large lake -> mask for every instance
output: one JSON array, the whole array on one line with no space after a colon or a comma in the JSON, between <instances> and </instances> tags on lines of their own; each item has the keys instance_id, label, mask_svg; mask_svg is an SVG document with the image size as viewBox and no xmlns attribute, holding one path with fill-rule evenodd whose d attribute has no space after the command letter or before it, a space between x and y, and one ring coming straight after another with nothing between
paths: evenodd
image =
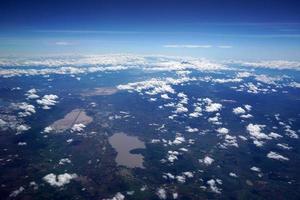
<instances>
[{"instance_id":1,"label":"large lake","mask_svg":"<svg viewBox=\"0 0 300 200\"><path fill-rule=\"evenodd\" d=\"M124 133L116 133L109 138L109 142L112 146L117 152L118 153L116 159L117 164L131 168L139 167L140 168L144 168L143 163L144 158L142 155L138 154L131 154L130 151L134 149L143 149L145 148L145 144L136 137L132 136L129 136Z\"/></svg>"}]
</instances>

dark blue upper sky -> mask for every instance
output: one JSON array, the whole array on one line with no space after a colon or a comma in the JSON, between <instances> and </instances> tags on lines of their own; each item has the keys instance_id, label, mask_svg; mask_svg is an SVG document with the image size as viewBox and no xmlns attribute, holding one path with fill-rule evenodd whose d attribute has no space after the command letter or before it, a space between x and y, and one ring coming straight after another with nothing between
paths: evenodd
<instances>
[{"instance_id":1,"label":"dark blue upper sky","mask_svg":"<svg viewBox=\"0 0 300 200\"><path fill-rule=\"evenodd\" d=\"M72 53L136 53L182 55L187 55L226 59L242 59L246 58L253 59L298 59L300 55L300 1L284 0L200 0L196 1L188 0L152 0L147 1L139 0L48 0L2 0L0 8L0 55L23 54L49 54Z\"/></svg>"}]
</instances>

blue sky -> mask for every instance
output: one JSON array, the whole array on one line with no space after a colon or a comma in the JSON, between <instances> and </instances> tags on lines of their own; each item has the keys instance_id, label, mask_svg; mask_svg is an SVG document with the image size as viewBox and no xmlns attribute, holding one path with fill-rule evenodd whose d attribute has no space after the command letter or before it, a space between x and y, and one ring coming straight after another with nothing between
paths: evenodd
<instances>
[{"instance_id":1,"label":"blue sky","mask_svg":"<svg viewBox=\"0 0 300 200\"><path fill-rule=\"evenodd\" d=\"M44 55L112 53L155 54L175 55L204 57L214 59L273 59L300 60L300 1L284 0L208 0L204 1L178 0L153 0L149 1L109 0L104 1L78 0L45 0L41 1L35 0L8 0L1 1L0 12L0 56L15 55Z\"/></svg>"}]
</instances>

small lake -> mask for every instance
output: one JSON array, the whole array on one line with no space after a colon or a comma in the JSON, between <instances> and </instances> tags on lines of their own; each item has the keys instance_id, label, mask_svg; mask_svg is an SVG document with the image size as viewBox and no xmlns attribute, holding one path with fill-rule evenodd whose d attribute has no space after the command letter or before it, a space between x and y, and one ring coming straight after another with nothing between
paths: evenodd
<instances>
[{"instance_id":1,"label":"small lake","mask_svg":"<svg viewBox=\"0 0 300 200\"><path fill-rule=\"evenodd\" d=\"M134 167L144 168L143 163L144 157L140 154L131 154L130 151L134 149L145 149L145 144L136 137L134 136L129 136L124 133L116 133L109 137L109 142L112 146L117 152L116 162L119 165L125 166L129 168L136 168Z\"/></svg>"}]
</instances>

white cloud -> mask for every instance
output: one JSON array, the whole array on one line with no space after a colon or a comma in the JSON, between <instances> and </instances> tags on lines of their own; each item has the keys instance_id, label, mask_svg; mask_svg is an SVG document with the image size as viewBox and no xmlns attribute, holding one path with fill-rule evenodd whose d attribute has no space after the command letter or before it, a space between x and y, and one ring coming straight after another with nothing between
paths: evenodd
<instances>
[{"instance_id":1,"label":"white cloud","mask_svg":"<svg viewBox=\"0 0 300 200\"><path fill-rule=\"evenodd\" d=\"M17 107L17 109L23 110L22 111L18 113L19 117L24 117L29 116L35 113L36 113L35 108L35 106L33 105L31 105L25 102L16 104L13 105Z\"/></svg>"},{"instance_id":2,"label":"white cloud","mask_svg":"<svg viewBox=\"0 0 300 200\"><path fill-rule=\"evenodd\" d=\"M206 59L192 58L188 57L186 58L162 56L144 56L120 54L110 54L108 55L84 55L53 57L43 57L21 58L14 57L13 59L9 58L0 58L0 66L13 66L17 68L1 69L0 72L0 76L7 77L27 75L37 75L60 74L79 74L100 72L125 70L130 69L136 69L162 71L184 71L190 69L205 71L211 71L229 68L223 64L210 61ZM28 68L24 69L18 68L20 66L25 66ZM180 76L186 76L187 74L179 73ZM34 67L39 66L39 69Z\"/></svg>"},{"instance_id":3,"label":"white cloud","mask_svg":"<svg viewBox=\"0 0 300 200\"><path fill-rule=\"evenodd\" d=\"M208 122L210 122L216 125L220 125L223 123L219 121L221 119L219 118L220 114L218 113L213 117L208 118Z\"/></svg>"},{"instance_id":4,"label":"white cloud","mask_svg":"<svg viewBox=\"0 0 300 200\"><path fill-rule=\"evenodd\" d=\"M289 150L293 148L291 147L287 144L282 143L284 144L278 143L277 146L283 149L286 149Z\"/></svg>"},{"instance_id":5,"label":"white cloud","mask_svg":"<svg viewBox=\"0 0 300 200\"><path fill-rule=\"evenodd\" d=\"M179 158L177 156L180 154L176 151L168 151L167 160L171 163L172 163L176 160Z\"/></svg>"},{"instance_id":6,"label":"white cloud","mask_svg":"<svg viewBox=\"0 0 300 200\"><path fill-rule=\"evenodd\" d=\"M178 197L178 193L176 192L172 194L173 198L173 199L177 199Z\"/></svg>"},{"instance_id":7,"label":"white cloud","mask_svg":"<svg viewBox=\"0 0 300 200\"><path fill-rule=\"evenodd\" d=\"M245 115L240 115L240 117L245 119L252 118L254 116L250 114L243 114Z\"/></svg>"},{"instance_id":8,"label":"white cloud","mask_svg":"<svg viewBox=\"0 0 300 200\"><path fill-rule=\"evenodd\" d=\"M197 128L191 128L189 125L187 128L186 126L186 131L192 133L197 132L200 130Z\"/></svg>"},{"instance_id":9,"label":"white cloud","mask_svg":"<svg viewBox=\"0 0 300 200\"><path fill-rule=\"evenodd\" d=\"M49 133L53 131L53 128L49 126L47 127L45 127L43 131L43 133Z\"/></svg>"},{"instance_id":10,"label":"white cloud","mask_svg":"<svg viewBox=\"0 0 300 200\"><path fill-rule=\"evenodd\" d=\"M223 128L218 128L216 131L221 134L225 135L229 133L229 130L227 128L221 127Z\"/></svg>"},{"instance_id":11,"label":"white cloud","mask_svg":"<svg viewBox=\"0 0 300 200\"><path fill-rule=\"evenodd\" d=\"M252 107L253 106L247 104L243 106L245 107L247 111L251 111Z\"/></svg>"},{"instance_id":12,"label":"white cloud","mask_svg":"<svg viewBox=\"0 0 300 200\"><path fill-rule=\"evenodd\" d=\"M63 165L66 164L71 163L71 160L68 158L62 158L64 159L60 159L59 164L59 165Z\"/></svg>"},{"instance_id":13,"label":"white cloud","mask_svg":"<svg viewBox=\"0 0 300 200\"><path fill-rule=\"evenodd\" d=\"M252 76L253 76L253 74L249 72L238 72L236 76L238 78L246 78Z\"/></svg>"},{"instance_id":14,"label":"white cloud","mask_svg":"<svg viewBox=\"0 0 300 200\"><path fill-rule=\"evenodd\" d=\"M50 109L50 106L55 106L53 105L57 104L58 100L57 102L58 96L53 94L48 94L50 95L45 95L41 98L43 99L38 99L37 102L38 104L44 106L41 108L48 110L46 109Z\"/></svg>"},{"instance_id":15,"label":"white cloud","mask_svg":"<svg viewBox=\"0 0 300 200\"><path fill-rule=\"evenodd\" d=\"M161 98L166 99L172 99L167 95L169 94L163 94L162 93Z\"/></svg>"},{"instance_id":16,"label":"white cloud","mask_svg":"<svg viewBox=\"0 0 300 200\"><path fill-rule=\"evenodd\" d=\"M181 143L185 142L185 138L181 136L176 136L173 142L172 143L176 145L183 144Z\"/></svg>"},{"instance_id":17,"label":"white cloud","mask_svg":"<svg viewBox=\"0 0 300 200\"><path fill-rule=\"evenodd\" d=\"M212 79L212 82L219 83L233 83L240 82L243 80L239 78L227 79L222 79L218 78L220 79Z\"/></svg>"},{"instance_id":18,"label":"white cloud","mask_svg":"<svg viewBox=\"0 0 300 200\"><path fill-rule=\"evenodd\" d=\"M291 138L296 139L300 138L299 137L294 130L292 130L290 126L286 126L285 129L285 134Z\"/></svg>"},{"instance_id":19,"label":"white cloud","mask_svg":"<svg viewBox=\"0 0 300 200\"><path fill-rule=\"evenodd\" d=\"M208 166L209 165L211 165L214 161L214 159L208 156L206 156L202 159L199 159L199 162L204 164Z\"/></svg>"},{"instance_id":20,"label":"white cloud","mask_svg":"<svg viewBox=\"0 0 300 200\"><path fill-rule=\"evenodd\" d=\"M200 117L202 114L199 112L192 112L194 113L190 113L189 116L189 117L194 118Z\"/></svg>"},{"instance_id":21,"label":"white cloud","mask_svg":"<svg viewBox=\"0 0 300 200\"><path fill-rule=\"evenodd\" d=\"M71 132L82 132L86 126L84 124L80 123L76 124L74 124L71 129Z\"/></svg>"},{"instance_id":22,"label":"white cloud","mask_svg":"<svg viewBox=\"0 0 300 200\"><path fill-rule=\"evenodd\" d=\"M205 107L206 112L216 112L220 110L221 110L222 106L222 104L218 103L212 103L208 105L207 104L206 109Z\"/></svg>"},{"instance_id":23,"label":"white cloud","mask_svg":"<svg viewBox=\"0 0 300 200\"><path fill-rule=\"evenodd\" d=\"M278 60L273 60L269 61L263 61L253 62L237 61L233 61L228 63L239 64L244 66L257 67L262 68L279 69L289 69L300 70L300 62L296 61L292 61Z\"/></svg>"},{"instance_id":24,"label":"white cloud","mask_svg":"<svg viewBox=\"0 0 300 200\"><path fill-rule=\"evenodd\" d=\"M9 196L10 197L15 197L19 195L19 194L25 190L26 189L22 186L20 187L19 188L19 189L13 191Z\"/></svg>"},{"instance_id":25,"label":"white cloud","mask_svg":"<svg viewBox=\"0 0 300 200\"><path fill-rule=\"evenodd\" d=\"M222 144L226 147L230 146L237 147L238 147L238 145L237 141L236 136L232 136L227 134L226 136L225 134L225 142Z\"/></svg>"},{"instance_id":26,"label":"white cloud","mask_svg":"<svg viewBox=\"0 0 300 200\"><path fill-rule=\"evenodd\" d=\"M235 173L231 172L230 171L229 176L236 178L238 178L238 177Z\"/></svg>"},{"instance_id":27,"label":"white cloud","mask_svg":"<svg viewBox=\"0 0 300 200\"><path fill-rule=\"evenodd\" d=\"M166 190L162 188L158 188L156 192L157 196L161 199L167 199L167 195Z\"/></svg>"},{"instance_id":28,"label":"white cloud","mask_svg":"<svg viewBox=\"0 0 300 200\"><path fill-rule=\"evenodd\" d=\"M300 83L296 82L292 82L288 85L291 87L296 88L300 88Z\"/></svg>"},{"instance_id":29,"label":"white cloud","mask_svg":"<svg viewBox=\"0 0 300 200\"><path fill-rule=\"evenodd\" d=\"M25 95L25 97L26 95L28 99L35 99L39 98L39 95L36 94L37 90L33 88L33 89L28 90Z\"/></svg>"},{"instance_id":30,"label":"white cloud","mask_svg":"<svg viewBox=\"0 0 300 200\"><path fill-rule=\"evenodd\" d=\"M275 152L271 151L267 154L267 156L268 158L282 161L288 161L289 159L288 158L281 155Z\"/></svg>"},{"instance_id":31,"label":"white cloud","mask_svg":"<svg viewBox=\"0 0 300 200\"><path fill-rule=\"evenodd\" d=\"M165 45L162 47L169 48L210 48L213 46L209 45L185 45L171 44L173 45L169 44L171 45Z\"/></svg>"},{"instance_id":32,"label":"white cloud","mask_svg":"<svg viewBox=\"0 0 300 200\"><path fill-rule=\"evenodd\" d=\"M264 125L254 124L250 123L247 127L247 131L248 131L250 135L256 139L260 140L261 139L270 139L270 137L264 133L262 133L262 129L266 126Z\"/></svg>"},{"instance_id":33,"label":"white cloud","mask_svg":"<svg viewBox=\"0 0 300 200\"><path fill-rule=\"evenodd\" d=\"M26 131L30 129L31 127L25 124L20 124L22 125L18 125L16 128L17 132L16 134L19 134Z\"/></svg>"},{"instance_id":34,"label":"white cloud","mask_svg":"<svg viewBox=\"0 0 300 200\"><path fill-rule=\"evenodd\" d=\"M251 170L257 172L261 172L261 169L255 166L254 166L250 168Z\"/></svg>"},{"instance_id":35,"label":"white cloud","mask_svg":"<svg viewBox=\"0 0 300 200\"><path fill-rule=\"evenodd\" d=\"M279 77L272 77L262 74L261 75L257 75L255 76L255 80L256 80L263 83L268 84L272 84L276 85L276 81L280 81L282 79Z\"/></svg>"},{"instance_id":36,"label":"white cloud","mask_svg":"<svg viewBox=\"0 0 300 200\"><path fill-rule=\"evenodd\" d=\"M26 146L28 144L25 142L18 142L18 145L21 146Z\"/></svg>"},{"instance_id":37,"label":"white cloud","mask_svg":"<svg viewBox=\"0 0 300 200\"><path fill-rule=\"evenodd\" d=\"M237 115L246 113L246 111L241 107L237 107L233 109L233 113Z\"/></svg>"},{"instance_id":38,"label":"white cloud","mask_svg":"<svg viewBox=\"0 0 300 200\"><path fill-rule=\"evenodd\" d=\"M125 197L122 193L118 192L119 193L116 193L114 197L109 199L102 199L105 200L124 200L125 198Z\"/></svg>"},{"instance_id":39,"label":"white cloud","mask_svg":"<svg viewBox=\"0 0 300 200\"><path fill-rule=\"evenodd\" d=\"M268 135L268 136L275 139L282 138L282 136L276 133L272 132Z\"/></svg>"},{"instance_id":40,"label":"white cloud","mask_svg":"<svg viewBox=\"0 0 300 200\"><path fill-rule=\"evenodd\" d=\"M176 110L173 112L178 113L183 113L188 112L188 110L185 106L184 108L184 105L180 103L176 105Z\"/></svg>"},{"instance_id":41,"label":"white cloud","mask_svg":"<svg viewBox=\"0 0 300 200\"><path fill-rule=\"evenodd\" d=\"M77 174L72 174L66 173L58 175L56 175L52 173L49 174L43 177L43 180L50 184L51 186L60 187L64 186L66 184L70 183L71 180L76 178L78 177Z\"/></svg>"},{"instance_id":42,"label":"white cloud","mask_svg":"<svg viewBox=\"0 0 300 200\"><path fill-rule=\"evenodd\" d=\"M185 183L186 181L186 180L185 176L182 176L178 175L177 177L176 175L176 180L180 183Z\"/></svg>"},{"instance_id":43,"label":"white cloud","mask_svg":"<svg viewBox=\"0 0 300 200\"><path fill-rule=\"evenodd\" d=\"M212 192L220 194L221 193L221 189L217 187L217 183L216 185L217 182L213 179L211 179L207 181L207 183L209 186Z\"/></svg>"}]
</instances>

